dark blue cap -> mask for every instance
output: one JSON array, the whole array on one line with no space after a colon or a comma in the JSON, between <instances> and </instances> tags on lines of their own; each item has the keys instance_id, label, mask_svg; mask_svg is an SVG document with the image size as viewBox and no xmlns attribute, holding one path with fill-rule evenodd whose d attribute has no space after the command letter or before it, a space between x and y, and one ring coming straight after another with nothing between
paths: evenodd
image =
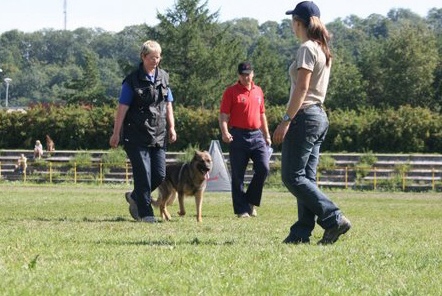
<instances>
[{"instance_id":1,"label":"dark blue cap","mask_svg":"<svg viewBox=\"0 0 442 296\"><path fill-rule=\"evenodd\" d=\"M308 24L310 23L310 17L315 16L319 18L320 16L320 11L317 5L312 1L305 1L298 3L295 8L295 9L287 11L285 15L293 15L298 17L303 20Z\"/></svg>"},{"instance_id":2,"label":"dark blue cap","mask_svg":"<svg viewBox=\"0 0 442 296\"><path fill-rule=\"evenodd\" d=\"M249 62L243 62L238 65L238 74L249 74L253 71L253 67L251 63Z\"/></svg>"}]
</instances>

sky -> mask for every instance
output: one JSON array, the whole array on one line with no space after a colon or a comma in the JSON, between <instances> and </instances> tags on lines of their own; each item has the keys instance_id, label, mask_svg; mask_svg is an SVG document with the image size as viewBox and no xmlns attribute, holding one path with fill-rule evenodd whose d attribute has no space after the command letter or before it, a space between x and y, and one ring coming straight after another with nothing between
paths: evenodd
<instances>
[{"instance_id":1,"label":"sky","mask_svg":"<svg viewBox=\"0 0 442 296\"><path fill-rule=\"evenodd\" d=\"M0 33L16 29L28 33L45 29L63 30L61 29L73 30L80 27L93 28L100 28L106 31L119 32L127 26L145 24L153 26L158 24L157 11L164 15L169 8L173 10L176 0L27 0L0 0ZM361 18L365 18L374 13L386 16L391 9L400 8L408 9L424 18L431 8L442 8L442 0L315 0L321 11L321 18L325 24L339 18L343 19L351 15L355 15ZM268 0L207 0L210 13L219 12L219 21L226 21L244 17L254 18L261 24L267 21L275 21L279 23L286 18L285 12L294 8L299 1L281 0L272 1ZM206 1L199 0L201 5Z\"/></svg>"}]
</instances>

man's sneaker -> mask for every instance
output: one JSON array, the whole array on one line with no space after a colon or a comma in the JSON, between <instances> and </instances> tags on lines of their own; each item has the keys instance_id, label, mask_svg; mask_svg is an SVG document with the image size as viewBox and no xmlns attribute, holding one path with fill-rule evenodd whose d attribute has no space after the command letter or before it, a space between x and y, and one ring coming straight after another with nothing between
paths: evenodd
<instances>
[{"instance_id":1,"label":"man's sneaker","mask_svg":"<svg viewBox=\"0 0 442 296\"><path fill-rule=\"evenodd\" d=\"M237 217L240 218L249 218L250 217L249 213L245 212L246 213L238 214Z\"/></svg>"},{"instance_id":2,"label":"man's sneaker","mask_svg":"<svg viewBox=\"0 0 442 296\"><path fill-rule=\"evenodd\" d=\"M323 238L317 243L323 245L335 243L338 239L340 235L344 234L351 228L351 224L349 220L344 216L342 215L337 225L331 228L324 231Z\"/></svg>"},{"instance_id":3,"label":"man's sneaker","mask_svg":"<svg viewBox=\"0 0 442 296\"><path fill-rule=\"evenodd\" d=\"M310 242L310 240L308 238L306 239L301 238L291 234L291 232L283 241L283 243L288 244L309 244Z\"/></svg>"},{"instance_id":4,"label":"man's sneaker","mask_svg":"<svg viewBox=\"0 0 442 296\"><path fill-rule=\"evenodd\" d=\"M248 214L250 215L248 216L256 217L258 216L256 208L254 205L250 204L250 210Z\"/></svg>"},{"instance_id":5,"label":"man's sneaker","mask_svg":"<svg viewBox=\"0 0 442 296\"><path fill-rule=\"evenodd\" d=\"M150 223L154 223L158 222L154 216L146 216L142 218L141 217L140 222Z\"/></svg>"},{"instance_id":6,"label":"man's sneaker","mask_svg":"<svg viewBox=\"0 0 442 296\"><path fill-rule=\"evenodd\" d=\"M131 192L126 192L125 194L125 198L126 200L129 204L129 212L133 219L135 220L139 220L140 218L138 215L138 209L137 205L135 201L131 196Z\"/></svg>"}]
</instances>

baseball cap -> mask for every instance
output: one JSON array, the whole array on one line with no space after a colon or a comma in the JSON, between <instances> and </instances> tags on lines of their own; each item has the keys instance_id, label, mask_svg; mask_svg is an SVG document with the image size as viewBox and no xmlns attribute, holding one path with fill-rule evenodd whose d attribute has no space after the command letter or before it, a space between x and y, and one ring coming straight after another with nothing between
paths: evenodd
<instances>
[{"instance_id":1,"label":"baseball cap","mask_svg":"<svg viewBox=\"0 0 442 296\"><path fill-rule=\"evenodd\" d=\"M319 18L320 16L320 11L317 5L312 1L304 1L299 3L298 3L295 8L295 9L287 11L285 15L294 15L305 21L307 25L308 24L310 23L310 17L315 16Z\"/></svg>"},{"instance_id":2,"label":"baseball cap","mask_svg":"<svg viewBox=\"0 0 442 296\"><path fill-rule=\"evenodd\" d=\"M238 65L238 74L249 74L253 71L253 67L251 63L249 62L243 62Z\"/></svg>"}]
</instances>

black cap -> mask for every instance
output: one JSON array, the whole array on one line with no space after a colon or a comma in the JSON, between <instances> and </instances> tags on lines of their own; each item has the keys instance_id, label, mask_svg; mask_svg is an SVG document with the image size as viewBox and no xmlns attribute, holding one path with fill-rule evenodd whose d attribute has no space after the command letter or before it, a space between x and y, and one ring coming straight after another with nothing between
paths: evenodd
<instances>
[{"instance_id":1,"label":"black cap","mask_svg":"<svg viewBox=\"0 0 442 296\"><path fill-rule=\"evenodd\" d=\"M305 21L306 25L310 23L310 17L315 16L319 18L320 16L320 11L317 5L312 1L305 1L298 3L295 8L295 9L287 11L285 15L292 15L296 16Z\"/></svg>"},{"instance_id":2,"label":"black cap","mask_svg":"<svg viewBox=\"0 0 442 296\"><path fill-rule=\"evenodd\" d=\"M253 71L253 67L251 63L249 62L243 62L238 65L238 74L249 74Z\"/></svg>"}]
</instances>

